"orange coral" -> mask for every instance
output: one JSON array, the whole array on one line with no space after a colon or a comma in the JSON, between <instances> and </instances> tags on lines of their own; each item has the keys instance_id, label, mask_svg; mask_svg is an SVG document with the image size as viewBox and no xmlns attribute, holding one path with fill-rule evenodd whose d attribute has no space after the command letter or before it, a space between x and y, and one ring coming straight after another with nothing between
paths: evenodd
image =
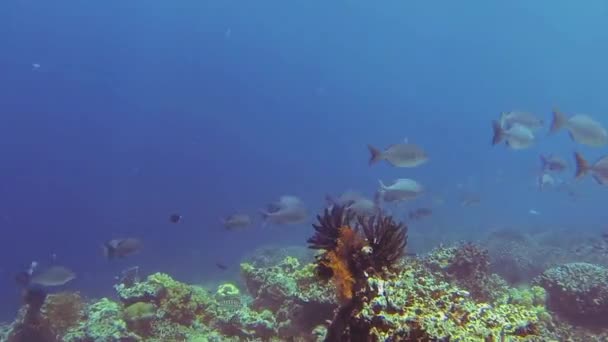
<instances>
[{"instance_id":1,"label":"orange coral","mask_svg":"<svg viewBox=\"0 0 608 342\"><path fill-rule=\"evenodd\" d=\"M332 270L332 279L336 287L338 299L343 302L350 300L353 295L353 288L356 280L349 263L353 254L357 252L365 246L365 242L357 231L348 226L339 228L339 236L335 250L328 251L325 255L324 265L328 267Z\"/></svg>"}]
</instances>

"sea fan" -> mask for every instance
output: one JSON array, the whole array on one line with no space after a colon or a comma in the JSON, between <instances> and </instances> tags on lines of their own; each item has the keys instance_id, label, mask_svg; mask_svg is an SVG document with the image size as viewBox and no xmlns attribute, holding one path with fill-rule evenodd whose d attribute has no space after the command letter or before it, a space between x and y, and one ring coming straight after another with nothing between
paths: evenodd
<instances>
[{"instance_id":1,"label":"sea fan","mask_svg":"<svg viewBox=\"0 0 608 342\"><path fill-rule=\"evenodd\" d=\"M385 217L379 215L368 217L358 217L358 228L362 230L366 238L368 246L371 248L370 255L370 267L379 273L384 267L389 268L395 265L398 260L403 257L407 243L407 227L402 223L395 222L391 216Z\"/></svg>"},{"instance_id":2,"label":"sea fan","mask_svg":"<svg viewBox=\"0 0 608 342\"><path fill-rule=\"evenodd\" d=\"M317 215L318 224L313 224L313 226L316 231L314 235L306 241L309 243L309 248L314 249L334 250L337 246L340 235L340 228L347 226L354 220L355 214L351 211L342 206L335 206L330 210L325 208L323 215Z\"/></svg>"}]
</instances>

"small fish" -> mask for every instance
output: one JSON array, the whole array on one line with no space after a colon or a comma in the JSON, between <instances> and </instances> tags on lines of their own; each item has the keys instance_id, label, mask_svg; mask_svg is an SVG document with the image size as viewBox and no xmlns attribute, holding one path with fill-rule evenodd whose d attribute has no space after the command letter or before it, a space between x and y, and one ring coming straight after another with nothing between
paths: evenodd
<instances>
[{"instance_id":1,"label":"small fish","mask_svg":"<svg viewBox=\"0 0 608 342\"><path fill-rule=\"evenodd\" d=\"M276 224L297 224L305 222L308 217L308 212L302 200L295 196L291 196L285 195L286 196L281 196L278 202L271 203L268 205L266 210L260 210L260 213L264 221Z\"/></svg>"},{"instance_id":2,"label":"small fish","mask_svg":"<svg viewBox=\"0 0 608 342\"><path fill-rule=\"evenodd\" d=\"M557 109L553 110L553 121L550 130L550 134L558 131L562 128L566 128L568 131L572 140L578 143L594 147L600 147L608 144L608 132L602 125L590 116L583 114L578 114L568 117Z\"/></svg>"},{"instance_id":3,"label":"small fish","mask_svg":"<svg viewBox=\"0 0 608 342\"><path fill-rule=\"evenodd\" d=\"M347 206L357 201L366 198L362 194L356 191L352 190L347 190L339 196L335 198L329 194L324 197L330 209L335 205L340 206Z\"/></svg>"},{"instance_id":4,"label":"small fish","mask_svg":"<svg viewBox=\"0 0 608 342\"><path fill-rule=\"evenodd\" d=\"M372 216L378 214L380 209L378 205L377 201L364 198L362 198L352 202L346 206L347 209L352 211L358 215L363 216Z\"/></svg>"},{"instance_id":5,"label":"small fish","mask_svg":"<svg viewBox=\"0 0 608 342\"><path fill-rule=\"evenodd\" d=\"M582 155L577 152L575 152L576 169L575 178L579 179L583 177L590 172L598 184L604 185L608 185L608 155L602 157L597 160L594 164L590 164L586 161Z\"/></svg>"},{"instance_id":6,"label":"small fish","mask_svg":"<svg viewBox=\"0 0 608 342\"><path fill-rule=\"evenodd\" d=\"M461 206L466 207L476 205L480 203L481 202L481 198L478 194L470 193L462 196L460 203Z\"/></svg>"},{"instance_id":7,"label":"small fish","mask_svg":"<svg viewBox=\"0 0 608 342\"><path fill-rule=\"evenodd\" d=\"M505 129L510 129L513 125L518 124L526 127L531 130L535 130L540 129L544 125L544 121L533 114L527 112L517 111L510 112L505 112L501 113L499 120L500 126Z\"/></svg>"},{"instance_id":8,"label":"small fish","mask_svg":"<svg viewBox=\"0 0 608 342\"><path fill-rule=\"evenodd\" d=\"M170 215L169 220L172 223L177 223L181 222L181 221L183 217L179 214L175 213Z\"/></svg>"},{"instance_id":9,"label":"small fish","mask_svg":"<svg viewBox=\"0 0 608 342\"><path fill-rule=\"evenodd\" d=\"M218 262L215 264L217 268L223 271L227 270L228 268L229 267L224 264L219 262Z\"/></svg>"},{"instance_id":10,"label":"small fish","mask_svg":"<svg viewBox=\"0 0 608 342\"><path fill-rule=\"evenodd\" d=\"M42 64L36 63L32 63L32 70L36 70L40 69L41 65Z\"/></svg>"},{"instance_id":11,"label":"small fish","mask_svg":"<svg viewBox=\"0 0 608 342\"><path fill-rule=\"evenodd\" d=\"M402 201L413 199L419 196L423 191L423 187L419 183L414 180L410 179L397 179L392 184L388 186L384 184L380 179L379 182L379 191L378 189L379 198L387 202Z\"/></svg>"},{"instance_id":12,"label":"small fish","mask_svg":"<svg viewBox=\"0 0 608 342\"><path fill-rule=\"evenodd\" d=\"M537 181L537 186L540 192L550 187L555 186L556 182L555 178L551 175L545 172L542 173L542 174L538 176Z\"/></svg>"},{"instance_id":13,"label":"small fish","mask_svg":"<svg viewBox=\"0 0 608 342\"><path fill-rule=\"evenodd\" d=\"M413 210L408 213L408 216L410 220L419 220L432 215L432 209L428 208L418 208L414 210Z\"/></svg>"},{"instance_id":14,"label":"small fish","mask_svg":"<svg viewBox=\"0 0 608 342\"><path fill-rule=\"evenodd\" d=\"M63 266L53 266L37 274L32 276L29 283L48 287L57 286L61 286L66 284L76 278L76 274L69 269Z\"/></svg>"},{"instance_id":15,"label":"small fish","mask_svg":"<svg viewBox=\"0 0 608 342\"><path fill-rule=\"evenodd\" d=\"M400 143L389 146L386 150L382 151L370 145L368 147L370 154L369 165L372 165L382 160L386 160L390 164L396 167L408 167L410 168L420 166L428 161L428 157L426 152L422 148L417 145L408 143Z\"/></svg>"},{"instance_id":16,"label":"small fish","mask_svg":"<svg viewBox=\"0 0 608 342\"><path fill-rule=\"evenodd\" d=\"M540 211L539 213L538 211L534 209L530 209L528 213L532 215L540 215Z\"/></svg>"},{"instance_id":17,"label":"small fish","mask_svg":"<svg viewBox=\"0 0 608 342\"><path fill-rule=\"evenodd\" d=\"M493 132L492 145L496 145L500 143L504 140L507 146L515 150L525 149L530 147L535 143L535 138L532 130L520 124L515 123L507 129L502 128L498 121L493 121Z\"/></svg>"},{"instance_id":18,"label":"small fish","mask_svg":"<svg viewBox=\"0 0 608 342\"><path fill-rule=\"evenodd\" d=\"M229 230L233 230L242 229L247 227L251 225L252 221L251 217L246 214L242 214L237 213L230 215L221 219L221 222L225 229Z\"/></svg>"},{"instance_id":19,"label":"small fish","mask_svg":"<svg viewBox=\"0 0 608 342\"><path fill-rule=\"evenodd\" d=\"M110 260L117 258L123 258L136 253L141 249L143 245L140 239L134 238L123 238L119 239L115 239L108 241L103 245L103 249L105 257Z\"/></svg>"},{"instance_id":20,"label":"small fish","mask_svg":"<svg viewBox=\"0 0 608 342\"><path fill-rule=\"evenodd\" d=\"M552 154L544 156L546 155L540 154L541 168L542 171L554 171L559 172L564 171L567 167L567 162L563 159L558 156L552 155Z\"/></svg>"}]
</instances>

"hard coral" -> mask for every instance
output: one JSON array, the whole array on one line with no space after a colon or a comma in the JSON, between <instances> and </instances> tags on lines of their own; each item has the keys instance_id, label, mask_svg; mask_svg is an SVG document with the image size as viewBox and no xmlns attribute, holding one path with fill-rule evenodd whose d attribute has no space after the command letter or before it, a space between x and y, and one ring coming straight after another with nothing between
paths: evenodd
<instances>
[{"instance_id":1,"label":"hard coral","mask_svg":"<svg viewBox=\"0 0 608 342\"><path fill-rule=\"evenodd\" d=\"M51 330L57 335L63 335L68 329L77 325L84 314L85 302L78 292L63 292L61 293L53 294L49 295L41 309L42 316L45 316L49 323Z\"/></svg>"}]
</instances>

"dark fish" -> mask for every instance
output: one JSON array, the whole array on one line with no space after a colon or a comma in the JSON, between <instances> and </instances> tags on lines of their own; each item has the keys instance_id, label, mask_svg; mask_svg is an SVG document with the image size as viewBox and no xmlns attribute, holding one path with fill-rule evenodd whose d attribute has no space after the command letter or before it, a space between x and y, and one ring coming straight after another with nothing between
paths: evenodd
<instances>
[{"instance_id":1,"label":"dark fish","mask_svg":"<svg viewBox=\"0 0 608 342\"><path fill-rule=\"evenodd\" d=\"M557 156L553 155L544 155L540 154L541 168L542 171L552 171L561 172L567 168L567 162L563 159Z\"/></svg>"},{"instance_id":2,"label":"dark fish","mask_svg":"<svg viewBox=\"0 0 608 342\"><path fill-rule=\"evenodd\" d=\"M142 248L142 244L140 240L135 238L125 238L121 239L114 239L106 242L103 246L104 251L104 255L109 259L119 258L123 258L137 252Z\"/></svg>"},{"instance_id":3,"label":"dark fish","mask_svg":"<svg viewBox=\"0 0 608 342\"><path fill-rule=\"evenodd\" d=\"M171 215L170 214L169 221L172 223L177 223L181 222L182 218L183 217L179 214L175 213Z\"/></svg>"},{"instance_id":4,"label":"dark fish","mask_svg":"<svg viewBox=\"0 0 608 342\"><path fill-rule=\"evenodd\" d=\"M409 212L408 216L410 220L419 220L421 219L432 215L432 210L429 208L419 208Z\"/></svg>"},{"instance_id":5,"label":"dark fish","mask_svg":"<svg viewBox=\"0 0 608 342\"><path fill-rule=\"evenodd\" d=\"M217 262L216 265L217 268L223 271L227 270L228 268L229 267L225 265L225 264Z\"/></svg>"}]
</instances>

